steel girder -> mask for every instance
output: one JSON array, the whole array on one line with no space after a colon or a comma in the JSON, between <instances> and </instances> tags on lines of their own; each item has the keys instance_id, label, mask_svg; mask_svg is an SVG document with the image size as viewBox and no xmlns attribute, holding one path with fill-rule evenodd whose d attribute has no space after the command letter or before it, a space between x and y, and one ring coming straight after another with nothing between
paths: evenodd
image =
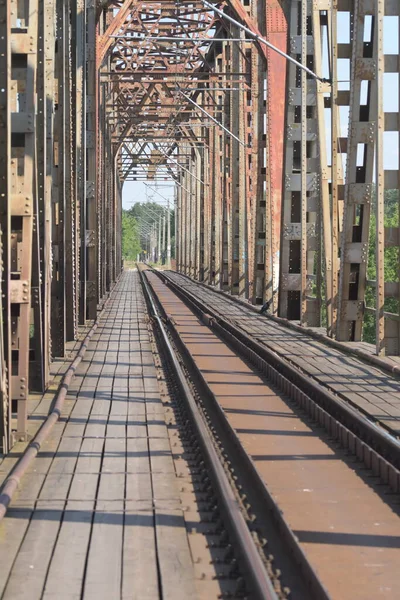
<instances>
[{"instance_id":1,"label":"steel girder","mask_svg":"<svg viewBox=\"0 0 400 600\"><path fill-rule=\"evenodd\" d=\"M121 267L120 239L117 235L108 239L101 255L96 240L103 237L98 228L117 231L120 223L121 188L108 147L107 158L110 162L104 211L112 210L113 224L99 223L97 219L96 178L97 114L95 46L97 26L95 4L92 0L29 0L24 3L8 0L0 5L0 76L2 82L0 96L0 208L2 280L0 339L1 451L6 452L16 439L25 439L29 390L43 391L48 384L50 359L64 354L66 342L77 337L78 323L96 317L99 294L91 288L91 281L97 289L97 261L103 265L105 255L112 258L108 284L115 280ZM93 67L86 69L86 62L94 58Z\"/></svg>"},{"instance_id":2,"label":"steel girder","mask_svg":"<svg viewBox=\"0 0 400 600\"><path fill-rule=\"evenodd\" d=\"M392 267L385 275L385 256L398 263L399 225L393 195L399 191L399 169L388 171L383 156L388 134L399 136L398 113L385 111L386 75L399 79L399 54L384 54L383 29L388 16L400 21L398 3L394 0L251 0L248 7L236 0L225 3L224 10L239 23L235 25L206 8L201 0L163 1L28 0L24 3L10 0L0 6L0 73L3 84L0 100L0 172L1 182L0 205L2 284L0 374L2 449L26 435L27 390L46 387L51 357L64 354L66 342L76 336L78 324L96 318L98 302L109 289L121 269L121 191L124 180L169 178L176 181L176 258L179 271L260 304L272 299L271 311L309 326L326 325L328 335L344 340L361 341L366 318L376 320L376 352L399 355L400 307L398 275ZM316 79L242 32L241 23L317 73ZM348 64L349 82L343 80L343 63ZM345 40L343 22L349 30Z\"/></svg>"}]
</instances>

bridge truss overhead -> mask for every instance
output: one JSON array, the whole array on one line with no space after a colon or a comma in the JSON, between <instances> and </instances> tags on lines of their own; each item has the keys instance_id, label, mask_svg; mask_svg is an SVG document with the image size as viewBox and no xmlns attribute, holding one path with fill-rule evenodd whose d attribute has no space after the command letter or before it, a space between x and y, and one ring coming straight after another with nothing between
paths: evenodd
<instances>
[{"instance_id":1,"label":"bridge truss overhead","mask_svg":"<svg viewBox=\"0 0 400 600\"><path fill-rule=\"evenodd\" d=\"M50 358L63 355L66 341L76 337L79 325L96 318L98 306L121 271L121 202L123 182L170 180L175 184L176 257L178 271L261 305L268 301L273 314L314 327L325 326L328 335L344 341L361 341L366 318L376 321L376 353L400 354L399 251L399 4L397 0L229 0L217 4L202 0L7 0L0 4L0 205L2 280L0 366L1 419L3 450L26 434L27 390L43 390L48 383Z\"/></svg>"},{"instance_id":2,"label":"bridge truss overhead","mask_svg":"<svg viewBox=\"0 0 400 600\"><path fill-rule=\"evenodd\" d=\"M399 4L393 0L270 0L228 1L219 5L202 0L195 2L135 2L111 3L113 18L100 40L101 80L108 87L110 104L108 117L117 151L117 162L121 181L173 177L177 190L177 268L188 275L259 304L271 301L272 313L311 327L325 326L329 335L343 341L361 341L366 319L376 322L376 353L399 354L399 242L398 238L399 144ZM393 267L385 270L385 255Z\"/></svg>"}]
</instances>

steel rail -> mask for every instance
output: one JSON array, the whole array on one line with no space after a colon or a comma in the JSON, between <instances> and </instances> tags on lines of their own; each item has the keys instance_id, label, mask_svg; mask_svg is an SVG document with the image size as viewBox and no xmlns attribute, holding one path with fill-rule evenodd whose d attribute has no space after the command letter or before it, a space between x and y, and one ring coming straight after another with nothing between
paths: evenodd
<instances>
[{"instance_id":1,"label":"steel rail","mask_svg":"<svg viewBox=\"0 0 400 600\"><path fill-rule=\"evenodd\" d=\"M153 317L156 321L161 338L170 360L180 389L184 397L199 439L199 443L207 459L214 484L218 491L220 499L224 506L224 516L229 520L229 527L235 539L235 542L240 550L241 557L246 566L246 577L251 580L252 591L257 599L272 600L277 600L277 596L241 511L238 503L215 448L213 440L206 426L195 399L187 382L184 372L169 339L163 322L159 315L155 302L153 293L145 275L139 270L141 280L144 292Z\"/></svg>"},{"instance_id":2,"label":"steel rail","mask_svg":"<svg viewBox=\"0 0 400 600\"><path fill-rule=\"evenodd\" d=\"M50 432L59 419L61 415L64 403L71 383L77 368L84 357L90 341L97 329L101 318L110 300L112 289L98 314L95 321L83 340L79 350L75 358L66 371L59 386L52 409L37 433L26 448L22 456L5 480L1 488L0 495L0 523L6 514L9 505L14 495L18 488L22 478L33 461L40 451ZM118 282L119 277L114 284L113 289Z\"/></svg>"},{"instance_id":3,"label":"steel rail","mask_svg":"<svg viewBox=\"0 0 400 600\"><path fill-rule=\"evenodd\" d=\"M319 416L322 423L333 432L338 431L340 440L344 444L369 466L388 484L396 491L400 491L400 442L384 430L377 426L343 400L337 397L331 392L305 375L289 362L270 350L241 329L224 318L203 301L175 282L164 272L155 271L160 278L167 280L169 287L193 310L202 316L206 314L212 317L211 326L215 328L225 340L232 344L248 359L259 367L261 360L264 372L286 393L293 394L294 399L308 412L312 412L314 417Z\"/></svg>"},{"instance_id":4,"label":"steel rail","mask_svg":"<svg viewBox=\"0 0 400 600\"><path fill-rule=\"evenodd\" d=\"M165 319L168 323L178 349L200 395L219 438L229 459L235 467L235 472L242 478L247 481L243 489L252 506L257 504L256 514L261 518L269 520L267 515L271 513L275 525L279 531L279 535L284 544L288 556L292 556L304 579L304 583L308 586L311 597L320 600L330 600L330 596L318 577L279 506L263 481L252 459L242 445L236 432L232 427L218 401L176 328L174 322L169 319L161 302L157 299L161 309L163 310ZM215 329L215 325L210 318L210 313L200 312L195 309L181 296L185 304L199 317L202 322ZM150 270L163 280L164 272L158 272L150 266ZM168 287L176 293L173 282L168 278ZM219 330L218 333L225 343L223 336Z\"/></svg>"}]
</instances>

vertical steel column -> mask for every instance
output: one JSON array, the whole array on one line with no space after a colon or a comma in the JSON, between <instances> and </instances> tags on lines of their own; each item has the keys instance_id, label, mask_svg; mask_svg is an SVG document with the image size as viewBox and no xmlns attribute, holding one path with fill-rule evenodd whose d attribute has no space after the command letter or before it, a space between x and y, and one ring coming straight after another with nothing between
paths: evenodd
<instances>
[{"instance_id":1,"label":"vertical steel column","mask_svg":"<svg viewBox=\"0 0 400 600\"><path fill-rule=\"evenodd\" d=\"M286 100L287 66L287 61L273 50L267 50L267 79L266 83L267 129L266 135L267 149L266 182L265 199L266 203L265 214L265 281L263 295L263 300L274 299L270 311L277 312L279 281L279 266L282 255L281 240L281 215L283 207L284 151ZM279 0L269 0L266 4L266 21L267 39L278 48L284 52L288 52L288 24L285 12L288 2L283 3Z\"/></svg>"},{"instance_id":2,"label":"vertical steel column","mask_svg":"<svg viewBox=\"0 0 400 600\"><path fill-rule=\"evenodd\" d=\"M215 196L215 182L214 178L215 162L214 146L215 128L210 128L202 127L200 131L201 137L207 140L203 147L202 174L202 179L209 184L204 187L203 212L202 218L203 228L203 240L202 281L208 284L211 284L212 262L213 257L212 244L212 232L214 225L212 218L212 206ZM212 105L210 112L215 118L215 91L208 91L203 94L204 103L209 100Z\"/></svg>"},{"instance_id":3,"label":"vertical steel column","mask_svg":"<svg viewBox=\"0 0 400 600\"><path fill-rule=\"evenodd\" d=\"M271 241L267 239L266 222L267 217L266 210L265 173L265 163L264 154L266 146L265 141L266 134L264 122L266 112L265 107L265 70L270 68L255 45L251 46L251 104L252 108L251 155L252 213L254 250L251 264L253 283L251 293L252 304L261 304L272 297L272 281L266 281L266 263L267 245ZM261 34L265 35L265 9L261 1L253 2L253 16ZM270 163L275 162L270 155Z\"/></svg>"},{"instance_id":4,"label":"vertical steel column","mask_svg":"<svg viewBox=\"0 0 400 600\"><path fill-rule=\"evenodd\" d=\"M72 43L76 43L71 38L71 28L72 6L71 0L64 0L62 10L58 15L62 20L64 50L63 55L63 74L62 78L63 84L63 100L65 104L63 108L63 137L65 201L65 211L64 215L65 231L65 316L66 320L65 327L66 340L74 340L77 331L76 310L76 233L75 229L76 221L76 198L73 178L74 160L72 142L76 131L72 132L71 122L73 106L73 94L71 69L73 65L71 61L72 57Z\"/></svg>"},{"instance_id":5,"label":"vertical steel column","mask_svg":"<svg viewBox=\"0 0 400 600\"><path fill-rule=\"evenodd\" d=\"M301 103L300 110L301 114L300 118L301 124L300 154L301 164L300 168L301 174L300 180L301 210L300 217L301 221L300 234L300 271L301 277L300 300L300 324L307 325L307 294L308 290L307 271L307 203L308 198L307 193L307 93L307 75L305 71L301 69ZM302 1L301 4L301 62L303 65L307 64L307 7L308 1Z\"/></svg>"},{"instance_id":6,"label":"vertical steel column","mask_svg":"<svg viewBox=\"0 0 400 600\"><path fill-rule=\"evenodd\" d=\"M98 292L98 222L96 196L97 164L96 155L97 125L97 95L96 42L96 3L92 0L86 0L87 39L86 48L86 75L87 79L86 86L86 152L87 170L86 193L86 247L87 263L86 272L87 276L86 285L86 318L92 320L96 319Z\"/></svg>"},{"instance_id":7,"label":"vertical steel column","mask_svg":"<svg viewBox=\"0 0 400 600\"><path fill-rule=\"evenodd\" d=\"M190 193L187 197L187 212L186 227L187 231L186 238L187 242L186 265L186 274L192 277L193 276L194 258L194 239L195 227L194 216L196 197L196 181L192 175L193 171L193 155L191 154L188 163L188 168L189 172L186 179L186 184Z\"/></svg>"},{"instance_id":8,"label":"vertical steel column","mask_svg":"<svg viewBox=\"0 0 400 600\"><path fill-rule=\"evenodd\" d=\"M331 151L331 242L330 246L331 268L331 275L332 279L330 287L330 298L329 295L329 284L328 280L329 274L329 251L325 245L325 251L327 254L327 283L326 287L327 317L327 333L332 337L336 337L337 327L339 264L339 189L343 190L342 163L339 145L340 132L339 121L338 61L338 35L337 12L338 0L332 0L330 41L331 59L331 139L332 146Z\"/></svg>"},{"instance_id":9,"label":"vertical steel column","mask_svg":"<svg viewBox=\"0 0 400 600\"><path fill-rule=\"evenodd\" d=\"M240 294L241 260L241 244L243 232L241 226L240 204L241 182L244 175L240 158L239 143L231 137L229 138L230 158L231 206L230 215L231 222L230 239L230 292L236 295ZM240 113L241 104L240 99L240 92L236 91L230 91L230 124L229 128L236 137L243 140L241 136L242 130L242 117ZM231 68L233 72L238 73L241 71L240 48L239 44L230 43ZM230 30L233 38L240 37L240 31L238 27L231 25Z\"/></svg>"},{"instance_id":10,"label":"vertical steel column","mask_svg":"<svg viewBox=\"0 0 400 600\"><path fill-rule=\"evenodd\" d=\"M33 238L33 220L37 202L36 155L35 124L38 33L38 1L31 0L23 5L13 1L11 8L13 36L12 77L14 81L11 108L12 138L11 183L11 269L12 277L10 283L12 342L12 357L13 367L10 371L12 386L12 396L17 414L17 439L26 439L27 402L29 381L29 359L31 324L31 289Z\"/></svg>"},{"instance_id":11,"label":"vertical steel column","mask_svg":"<svg viewBox=\"0 0 400 600\"><path fill-rule=\"evenodd\" d=\"M385 192L385 178L383 148L385 125L384 103L383 105L385 61L383 44L384 10L385 0L375 0L375 28L377 65L376 104L377 115L376 120L375 174L376 196L376 248L375 252L376 270L376 355L385 355L385 319L384 315L385 297L385 225L384 214Z\"/></svg>"},{"instance_id":12,"label":"vertical steel column","mask_svg":"<svg viewBox=\"0 0 400 600\"><path fill-rule=\"evenodd\" d=\"M372 187L375 144L377 86L377 37L374 22L376 22L375 5L365 0L354 0L354 11L353 15L350 78L350 103L349 128L347 144L347 159L345 197L341 251L340 285L339 300L340 305L337 335L338 339L360 341L362 335L367 269L371 204L373 193ZM367 15L373 19L368 24ZM364 41L365 36L370 37L369 41Z\"/></svg>"},{"instance_id":13,"label":"vertical steel column","mask_svg":"<svg viewBox=\"0 0 400 600\"><path fill-rule=\"evenodd\" d=\"M82 48L82 37L81 22L82 16L83 0L71 0L71 159L72 163L71 186L73 192L74 218L73 236L74 258L74 319L73 323L75 336L76 335L79 322L80 298L80 241L81 237L80 220L80 213L82 201L82 192L81 183L82 171L81 158L82 114L82 66L81 62Z\"/></svg>"},{"instance_id":14,"label":"vertical steel column","mask_svg":"<svg viewBox=\"0 0 400 600\"><path fill-rule=\"evenodd\" d=\"M68 102L64 85L65 66L67 61L65 54L67 47L66 41L67 27L63 0L56 0L57 30L56 76L57 98L55 116L55 145L53 191L52 245L53 251L51 328L52 338L52 356L64 356L66 335L65 280L66 261L65 256L66 245L65 230L66 194L65 180L66 160L65 154L66 144L65 130L66 112L68 108Z\"/></svg>"},{"instance_id":15,"label":"vertical steel column","mask_svg":"<svg viewBox=\"0 0 400 600\"><path fill-rule=\"evenodd\" d=\"M165 264L166 252L166 211L164 210L162 217L162 239L161 246L162 250L161 254L162 258L162 264ZM168 213L169 215L169 210Z\"/></svg>"},{"instance_id":16,"label":"vertical steel column","mask_svg":"<svg viewBox=\"0 0 400 600\"><path fill-rule=\"evenodd\" d=\"M181 179L178 174L178 180L175 186L175 251L176 271L181 273L182 267L181 268L182 260L181 255L182 247L182 238L183 234L182 221L182 195L183 191L181 185L177 185L181 183Z\"/></svg>"},{"instance_id":17,"label":"vertical steel column","mask_svg":"<svg viewBox=\"0 0 400 600\"><path fill-rule=\"evenodd\" d=\"M43 390L48 383L51 354L51 272L52 197L53 169L54 123L54 80L55 58L55 5L54 0L47 2L40 2L38 29L44 34L39 36L37 86L38 114L37 112L38 208L37 225L39 264L36 277L37 291L34 301L35 321L41 320L39 331L35 326L34 349L36 364L34 370L36 375L35 380L31 380L36 389ZM41 367L36 363L41 358Z\"/></svg>"},{"instance_id":18,"label":"vertical steel column","mask_svg":"<svg viewBox=\"0 0 400 600\"><path fill-rule=\"evenodd\" d=\"M194 154L194 167L196 178L195 184L196 194L196 201L194 218L195 220L194 261L194 277L196 280L200 280L201 266L201 259L203 252L203 233L201 225L202 221L203 208L204 186L200 181L204 181L202 178L202 157L197 147L195 147Z\"/></svg>"},{"instance_id":19,"label":"vertical steel column","mask_svg":"<svg viewBox=\"0 0 400 600\"><path fill-rule=\"evenodd\" d=\"M320 300L321 262L320 258L321 248L320 187L321 157L318 151L318 131L316 82L301 69L288 62L287 101L287 131L285 145L285 188L282 212L281 244L280 308L280 316L300 321L309 326L320 326ZM321 49L315 49L312 26L311 4L294 0L291 5L290 28L290 48L292 56L305 64L313 66L315 61L314 52Z\"/></svg>"},{"instance_id":20,"label":"vertical steel column","mask_svg":"<svg viewBox=\"0 0 400 600\"><path fill-rule=\"evenodd\" d=\"M196 241L197 225L196 221L198 200L197 187L197 181L194 176L196 173L196 157L194 149L192 149L189 161L190 181L190 188L191 194L189 198L189 219L188 223L189 231L189 275L195 279L196 273L196 255L195 251L196 247Z\"/></svg>"},{"instance_id":21,"label":"vertical steel column","mask_svg":"<svg viewBox=\"0 0 400 600\"><path fill-rule=\"evenodd\" d=\"M11 437L11 375L12 371L11 350L11 306L10 302L11 270L11 168L11 74L11 2L1 2L0 7L0 79L1 83L0 94L0 134L2 142L0 146L0 180L1 184L0 203L0 214L1 234L0 243L1 283L0 348L1 359L0 369L0 428L1 453L6 454L12 442Z\"/></svg>"},{"instance_id":22,"label":"vertical steel column","mask_svg":"<svg viewBox=\"0 0 400 600\"><path fill-rule=\"evenodd\" d=\"M171 217L170 204L168 200L167 205L167 234L166 257L166 264L168 269L171 269ZM177 219L178 204L176 201L175 206L175 218ZM178 236L177 233L177 228L175 224L175 239L176 241ZM175 258L177 261L177 254L175 251ZM176 187L175 192L176 194Z\"/></svg>"},{"instance_id":23,"label":"vertical steel column","mask_svg":"<svg viewBox=\"0 0 400 600\"><path fill-rule=\"evenodd\" d=\"M161 213L158 219L158 231L157 252L157 262L159 263L161 262L162 252L162 218Z\"/></svg>"},{"instance_id":24,"label":"vertical steel column","mask_svg":"<svg viewBox=\"0 0 400 600\"><path fill-rule=\"evenodd\" d=\"M78 127L76 134L79 146L78 163L79 222L79 325L84 324L86 320L87 308L86 300L87 292L86 286L87 276L86 226L87 220L87 167L86 134L87 123L86 119L87 103L87 77L86 73L87 37L86 29L87 25L86 0L77 0L77 4L78 10L76 24L76 63L78 71L77 76L77 95L79 99L80 113L80 121L77 120Z\"/></svg>"}]
</instances>

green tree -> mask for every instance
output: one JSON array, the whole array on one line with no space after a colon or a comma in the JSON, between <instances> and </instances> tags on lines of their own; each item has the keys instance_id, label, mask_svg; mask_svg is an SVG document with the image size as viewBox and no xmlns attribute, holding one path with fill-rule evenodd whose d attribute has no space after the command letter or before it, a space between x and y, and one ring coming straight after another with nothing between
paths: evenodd
<instances>
[{"instance_id":1,"label":"green tree","mask_svg":"<svg viewBox=\"0 0 400 600\"><path fill-rule=\"evenodd\" d=\"M141 251L140 239L139 238L138 223L134 216L124 209L122 212L122 255L125 260L136 260L138 255Z\"/></svg>"},{"instance_id":2,"label":"green tree","mask_svg":"<svg viewBox=\"0 0 400 600\"><path fill-rule=\"evenodd\" d=\"M135 219L138 225L138 232L141 218L146 223L148 228L151 223L155 222L158 228L160 215L162 217L166 212L162 205L155 202L149 202L143 203L137 202L125 213ZM171 242L171 255L174 259L174 247L175 225L175 214L172 208L170 210ZM143 237L140 242L142 248L146 248L146 237Z\"/></svg>"},{"instance_id":3,"label":"green tree","mask_svg":"<svg viewBox=\"0 0 400 600\"><path fill-rule=\"evenodd\" d=\"M397 190L387 190L385 194L384 221L384 227L399 227L399 199ZM399 282L399 247L392 246L385 248L384 255L384 272L386 282ZM376 243L376 228L375 205L375 197L371 209L369 248L367 279L372 281L376 281L376 263L375 259ZM363 333L363 340L374 344L376 340L375 329L376 318L374 314L366 313L364 320ZM399 302L397 298L385 298L385 303L384 307L385 311L397 314L399 313ZM376 308L375 293L375 287L368 286L366 290L366 307Z\"/></svg>"}]
</instances>

